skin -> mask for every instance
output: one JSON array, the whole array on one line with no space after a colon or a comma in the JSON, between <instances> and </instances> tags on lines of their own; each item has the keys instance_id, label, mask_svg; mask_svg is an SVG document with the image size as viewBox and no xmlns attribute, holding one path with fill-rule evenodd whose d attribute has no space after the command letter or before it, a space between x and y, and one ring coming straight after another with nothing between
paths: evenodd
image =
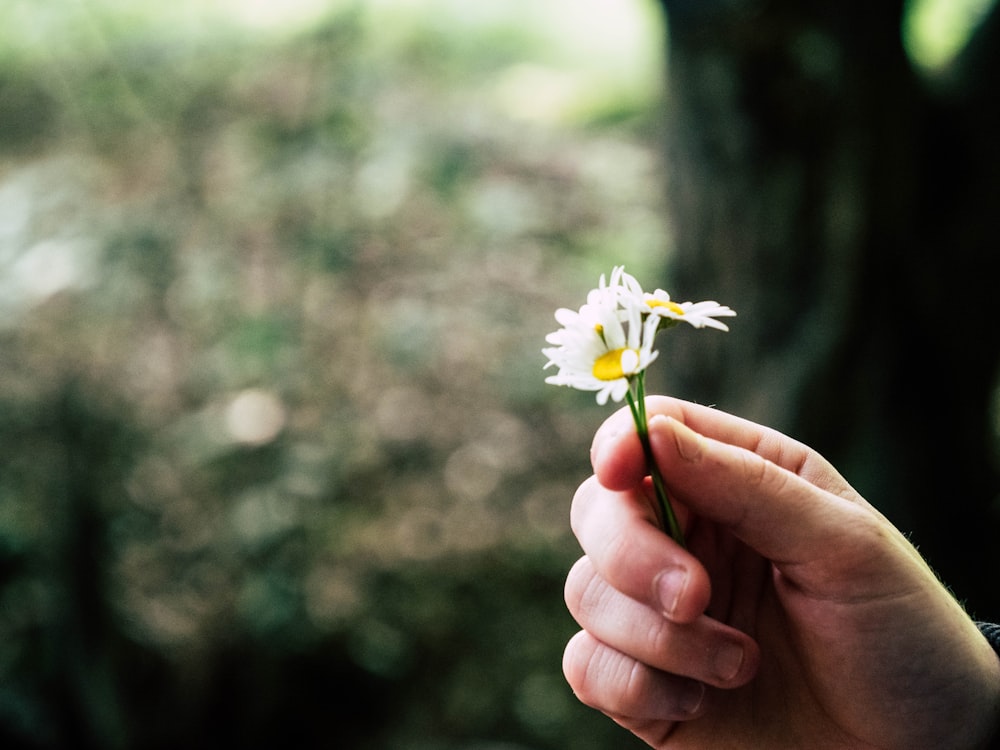
<instances>
[{"instance_id":1,"label":"skin","mask_svg":"<svg viewBox=\"0 0 1000 750\"><path fill-rule=\"evenodd\" d=\"M983 748L997 730L1000 701L1000 660L972 621L905 538L814 451L780 433L713 409L667 398L647 399L651 446L685 530L687 551L660 531L640 443L627 408L614 414L597 432L591 453L595 475L582 484L573 500L571 524L585 554L570 571L566 585L566 603L582 629L566 646L563 667L567 679L580 701L602 711L655 748L675 750L780 749L906 750Z\"/></svg>"}]
</instances>

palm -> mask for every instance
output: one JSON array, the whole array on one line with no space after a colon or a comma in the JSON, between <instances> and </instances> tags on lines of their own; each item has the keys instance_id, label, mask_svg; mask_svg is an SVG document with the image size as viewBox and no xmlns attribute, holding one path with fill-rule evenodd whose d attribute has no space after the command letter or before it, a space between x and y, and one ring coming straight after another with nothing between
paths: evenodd
<instances>
[{"instance_id":1,"label":"palm","mask_svg":"<svg viewBox=\"0 0 1000 750\"><path fill-rule=\"evenodd\" d=\"M673 728L669 748L818 748L840 749L938 747L929 738L942 727L941 716L955 715L973 696L945 688L913 693L914 670L937 672L939 685L968 684L969 664L955 662L951 651L942 651L934 664L913 665L912 650L940 639L936 599L924 595L925 571L915 557L890 558L862 550L843 550L858 570L851 576L852 592L837 584L822 592L786 574L713 523L702 522L689 531L689 548L704 564L714 584L707 615L750 634L761 645L761 663L756 679L739 689L714 691L706 715ZM891 586L871 568L890 573Z\"/></svg>"}]
</instances>

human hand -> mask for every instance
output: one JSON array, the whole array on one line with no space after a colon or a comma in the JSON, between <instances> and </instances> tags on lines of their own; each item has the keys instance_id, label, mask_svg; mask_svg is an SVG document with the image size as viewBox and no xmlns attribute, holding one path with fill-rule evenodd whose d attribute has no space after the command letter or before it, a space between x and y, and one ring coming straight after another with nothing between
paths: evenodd
<instances>
[{"instance_id":1,"label":"human hand","mask_svg":"<svg viewBox=\"0 0 1000 750\"><path fill-rule=\"evenodd\" d=\"M580 487L572 504L572 526L586 555L570 571L565 589L568 607L583 629L566 646L563 671L579 699L604 712L655 748L686 750L758 749L763 750L954 750L983 747L997 727L1000 698L1000 661L975 625L904 537L813 450L775 431L709 408L662 397L647 399L651 445L686 533L687 551L659 530L642 449L627 409L614 414L598 431L591 452L595 475Z\"/></svg>"}]
</instances>

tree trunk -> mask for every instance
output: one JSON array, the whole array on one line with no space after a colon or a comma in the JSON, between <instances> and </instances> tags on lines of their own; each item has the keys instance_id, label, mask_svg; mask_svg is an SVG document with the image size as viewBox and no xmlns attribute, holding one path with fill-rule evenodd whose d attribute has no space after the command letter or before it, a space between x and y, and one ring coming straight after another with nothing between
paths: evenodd
<instances>
[{"instance_id":1,"label":"tree trunk","mask_svg":"<svg viewBox=\"0 0 1000 750\"><path fill-rule=\"evenodd\" d=\"M1000 525L990 507L998 495L992 404L1000 346L1000 336L992 328L991 290L1000 270L992 213L1000 178L997 97L989 82L997 80L998 11L994 9L949 75L930 84L912 70L901 43L902 0L884 3L822 0L663 0L669 27L665 146L669 209L675 247L670 286L686 299L715 298L739 311L728 336L679 337L671 343L672 391L774 426L819 449L869 499L905 531L975 614L1000 618L1000 597L992 584L990 546L1000 538Z\"/></svg>"}]
</instances>

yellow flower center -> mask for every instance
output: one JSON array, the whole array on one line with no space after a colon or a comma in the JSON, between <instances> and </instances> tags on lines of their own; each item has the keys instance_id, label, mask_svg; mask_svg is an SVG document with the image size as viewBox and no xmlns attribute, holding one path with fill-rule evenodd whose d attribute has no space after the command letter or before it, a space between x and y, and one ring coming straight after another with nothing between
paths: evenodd
<instances>
[{"instance_id":1,"label":"yellow flower center","mask_svg":"<svg viewBox=\"0 0 1000 750\"><path fill-rule=\"evenodd\" d=\"M672 312L678 315L685 315L683 308L678 304L672 301L666 301L655 299L651 299L646 302L650 308L661 307L666 307Z\"/></svg>"},{"instance_id":2,"label":"yellow flower center","mask_svg":"<svg viewBox=\"0 0 1000 750\"><path fill-rule=\"evenodd\" d=\"M628 348L620 348L607 352L595 360L592 372L595 378L604 381L614 381L634 373L639 363L639 355L636 350Z\"/></svg>"}]
</instances>

